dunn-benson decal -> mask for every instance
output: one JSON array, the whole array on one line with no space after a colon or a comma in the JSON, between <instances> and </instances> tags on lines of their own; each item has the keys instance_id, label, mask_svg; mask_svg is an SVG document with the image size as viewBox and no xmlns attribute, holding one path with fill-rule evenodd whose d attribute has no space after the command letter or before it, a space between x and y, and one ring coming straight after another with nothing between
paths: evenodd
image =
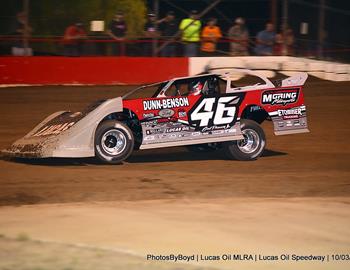
<instances>
[{"instance_id":1,"label":"dunn-benson decal","mask_svg":"<svg viewBox=\"0 0 350 270\"><path fill-rule=\"evenodd\" d=\"M178 98L161 99L149 100L144 100L143 103L143 107L145 111L150 110L155 110L168 109L180 107L187 107L189 106L189 102L187 97L180 97Z\"/></svg>"}]
</instances>

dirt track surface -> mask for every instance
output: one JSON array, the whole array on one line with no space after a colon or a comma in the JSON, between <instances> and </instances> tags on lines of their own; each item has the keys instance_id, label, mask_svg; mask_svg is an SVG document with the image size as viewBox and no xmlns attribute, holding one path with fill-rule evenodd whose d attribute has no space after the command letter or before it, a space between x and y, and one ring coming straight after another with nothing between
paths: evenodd
<instances>
[{"instance_id":1,"label":"dirt track surface","mask_svg":"<svg viewBox=\"0 0 350 270\"><path fill-rule=\"evenodd\" d=\"M110 249L106 249L84 245L75 245L56 242L50 242L30 239L27 235L21 235L15 238L0 237L0 270L7 270L11 269L22 270L26 270L30 269L37 270L43 269L58 270L97 270L122 269L133 270L180 270L179 266L183 270L199 270L198 267L181 264L177 265L169 263L159 263L149 262L140 257ZM211 267L201 267L200 270L216 270Z\"/></svg>"},{"instance_id":2,"label":"dirt track surface","mask_svg":"<svg viewBox=\"0 0 350 270\"><path fill-rule=\"evenodd\" d=\"M116 166L101 165L90 159L0 160L0 242L0 269L85 269L118 269L203 269L207 266L223 269L349 269L349 261L317 262L258 262L232 261L228 262L204 261L186 268L178 264L163 262L149 262L144 258L150 253L166 255L171 253L221 255L225 253L246 254L278 255L282 253L308 255L348 254L350 245L350 166L350 148L348 140L350 136L350 83L323 82L311 78L305 89L309 126L312 133L274 137L271 123L263 124L268 142L264 156L253 162L228 161L221 153L198 154L189 152L184 148L174 148L136 152L124 165ZM7 147L15 140L23 136L48 115L59 110L79 111L92 101L119 96L131 87L20 87L16 88L0 88L0 149Z\"/></svg>"},{"instance_id":3,"label":"dirt track surface","mask_svg":"<svg viewBox=\"0 0 350 270\"><path fill-rule=\"evenodd\" d=\"M327 82L311 79L305 89L309 126L311 133L285 136L273 136L272 125L269 121L264 126L267 137L267 150L262 158L253 162L228 161L221 153L200 154L188 152L185 148L171 148L136 152L124 165L110 166L97 164L93 159L64 159L0 161L0 205L19 205L24 204L135 200L189 198L195 199L204 198L257 197L309 197L350 196L350 145L348 141L350 134L349 116L350 112L350 82L342 83ZM0 89L0 148L8 147L14 140L24 135L49 114L59 110L80 110L95 100L119 96L131 87L25 87Z\"/></svg>"}]
</instances>

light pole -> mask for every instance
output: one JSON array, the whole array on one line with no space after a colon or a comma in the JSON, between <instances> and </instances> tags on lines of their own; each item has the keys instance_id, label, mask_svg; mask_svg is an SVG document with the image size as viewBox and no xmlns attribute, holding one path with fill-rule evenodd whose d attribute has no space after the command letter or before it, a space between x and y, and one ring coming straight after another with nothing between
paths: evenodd
<instances>
[{"instance_id":1,"label":"light pole","mask_svg":"<svg viewBox=\"0 0 350 270\"><path fill-rule=\"evenodd\" d=\"M28 54L29 46L29 42L28 38L30 33L29 26L29 20L28 22L29 14L29 0L24 0L23 3L23 10L25 15L24 22L23 40L23 45L25 53L26 56Z\"/></svg>"},{"instance_id":2,"label":"light pole","mask_svg":"<svg viewBox=\"0 0 350 270\"><path fill-rule=\"evenodd\" d=\"M325 0L320 0L319 9L319 18L318 37L318 55L321 59L323 56L323 50L325 34L324 28L325 20Z\"/></svg>"},{"instance_id":3,"label":"light pole","mask_svg":"<svg viewBox=\"0 0 350 270\"><path fill-rule=\"evenodd\" d=\"M283 0L282 5L282 29L283 43L283 55L286 55L288 50L287 49L287 44L286 35L288 27L288 17L289 13L288 6L288 0Z\"/></svg>"}]
</instances>

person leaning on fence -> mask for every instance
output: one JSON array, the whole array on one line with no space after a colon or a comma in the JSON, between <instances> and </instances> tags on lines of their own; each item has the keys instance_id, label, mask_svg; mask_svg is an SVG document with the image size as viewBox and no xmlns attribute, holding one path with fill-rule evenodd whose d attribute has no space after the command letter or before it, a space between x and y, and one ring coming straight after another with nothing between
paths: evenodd
<instances>
[{"instance_id":1,"label":"person leaning on fence","mask_svg":"<svg viewBox=\"0 0 350 270\"><path fill-rule=\"evenodd\" d=\"M218 21L214 18L210 18L207 24L203 29L201 37L202 37L201 52L203 56L212 56L215 54L216 50L216 46L218 41L222 36L222 34L220 28L216 25Z\"/></svg>"},{"instance_id":2,"label":"person leaning on fence","mask_svg":"<svg viewBox=\"0 0 350 270\"><path fill-rule=\"evenodd\" d=\"M127 25L124 19L124 14L120 12L118 12L110 23L108 27L107 33L115 42L113 45L113 54L116 55L124 55L125 53L125 42L124 44L126 34L127 32Z\"/></svg>"},{"instance_id":3,"label":"person leaning on fence","mask_svg":"<svg viewBox=\"0 0 350 270\"><path fill-rule=\"evenodd\" d=\"M179 27L182 33L182 41L184 44L184 51L185 56L189 57L193 57L197 56L198 52L198 48L200 40L201 23L198 19L198 15L196 10L193 10L188 18L182 20Z\"/></svg>"},{"instance_id":4,"label":"person leaning on fence","mask_svg":"<svg viewBox=\"0 0 350 270\"><path fill-rule=\"evenodd\" d=\"M174 39L173 41L173 38L176 34L178 30L178 25L173 11L169 11L166 16L162 19L158 21L159 25L159 27L163 41L168 43L161 51L161 56L166 57L172 57L176 56L176 44Z\"/></svg>"},{"instance_id":5,"label":"person leaning on fence","mask_svg":"<svg viewBox=\"0 0 350 270\"><path fill-rule=\"evenodd\" d=\"M231 40L230 45L230 51L232 56L245 56L249 55L248 51L249 39L249 34L248 30L245 25L245 21L243 18L239 17L237 18L236 18L233 26L229 29L228 34L228 38Z\"/></svg>"},{"instance_id":6,"label":"person leaning on fence","mask_svg":"<svg viewBox=\"0 0 350 270\"><path fill-rule=\"evenodd\" d=\"M30 56L33 54L31 48L29 48L29 44L26 44L26 40L30 37L32 32L32 28L28 25L27 20L28 20L27 15L25 12L20 12L16 14L16 19L11 30L11 33L16 36L16 39L11 49L12 55L17 56Z\"/></svg>"},{"instance_id":7,"label":"person leaning on fence","mask_svg":"<svg viewBox=\"0 0 350 270\"><path fill-rule=\"evenodd\" d=\"M144 52L144 56L152 56L153 48L153 42L157 39L159 38L160 34L158 30L157 31L157 26L158 22L155 14L149 12L147 21L144 27L144 42L143 46Z\"/></svg>"},{"instance_id":8,"label":"person leaning on fence","mask_svg":"<svg viewBox=\"0 0 350 270\"><path fill-rule=\"evenodd\" d=\"M273 49L273 54L281 56L292 55L294 54L294 37L293 30L289 28L287 28L284 32L282 29L282 33L277 33L275 36L275 43Z\"/></svg>"},{"instance_id":9,"label":"person leaning on fence","mask_svg":"<svg viewBox=\"0 0 350 270\"><path fill-rule=\"evenodd\" d=\"M83 53L83 43L86 38L86 33L85 31L82 23L79 22L74 24L67 27L65 31L63 39L64 49L64 55L67 56L81 56Z\"/></svg>"},{"instance_id":10,"label":"person leaning on fence","mask_svg":"<svg viewBox=\"0 0 350 270\"><path fill-rule=\"evenodd\" d=\"M256 42L255 53L260 56L268 56L273 54L273 48L275 41L275 37L274 26L272 23L268 22L266 26L265 30L259 32L256 37Z\"/></svg>"}]
</instances>

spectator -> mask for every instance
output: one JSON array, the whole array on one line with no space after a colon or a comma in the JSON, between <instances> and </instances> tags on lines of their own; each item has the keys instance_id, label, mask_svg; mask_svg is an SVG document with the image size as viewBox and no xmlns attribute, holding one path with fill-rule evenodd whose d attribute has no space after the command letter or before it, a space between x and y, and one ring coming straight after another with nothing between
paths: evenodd
<instances>
[{"instance_id":1,"label":"spectator","mask_svg":"<svg viewBox=\"0 0 350 270\"><path fill-rule=\"evenodd\" d=\"M24 12L20 12L16 14L16 20L14 24L13 28L11 32L18 37L18 40L16 40L12 47L12 55L17 56L31 56L32 54L32 50L27 42L29 37L30 37L32 32L32 28L28 25L28 18L26 13Z\"/></svg>"},{"instance_id":2,"label":"spectator","mask_svg":"<svg viewBox=\"0 0 350 270\"><path fill-rule=\"evenodd\" d=\"M291 28L289 28L286 30L285 37L286 51L286 55L294 55L294 45L295 39L293 31Z\"/></svg>"},{"instance_id":3,"label":"spectator","mask_svg":"<svg viewBox=\"0 0 350 270\"><path fill-rule=\"evenodd\" d=\"M169 11L166 16L166 17L158 21L161 32L162 37L164 40L164 42L168 42L168 44L162 49L161 54L162 56L167 57L172 57L176 56L176 44L173 39L173 38L176 34L178 30L178 27L174 12L173 11Z\"/></svg>"},{"instance_id":4,"label":"spectator","mask_svg":"<svg viewBox=\"0 0 350 270\"><path fill-rule=\"evenodd\" d=\"M273 54L279 56L285 55L285 48L284 43L285 41L283 35L281 33L277 33L275 36L275 42L273 48Z\"/></svg>"},{"instance_id":5,"label":"spectator","mask_svg":"<svg viewBox=\"0 0 350 270\"><path fill-rule=\"evenodd\" d=\"M208 21L207 26L205 26L202 32L202 41L201 50L203 55L206 56L213 56L213 55L216 51L216 46L218 41L222 36L221 30L217 25L216 27L217 21L215 18L210 18Z\"/></svg>"},{"instance_id":6,"label":"spectator","mask_svg":"<svg viewBox=\"0 0 350 270\"><path fill-rule=\"evenodd\" d=\"M192 57L197 56L198 52L198 45L200 41L201 22L198 19L197 11L193 10L190 15L189 18L183 19L180 24L179 28L182 32L182 41L184 42L185 56L190 57Z\"/></svg>"},{"instance_id":7,"label":"spectator","mask_svg":"<svg viewBox=\"0 0 350 270\"><path fill-rule=\"evenodd\" d=\"M293 55L294 45L294 35L292 29L288 28L285 32L284 30L284 34L280 33L279 33L275 35L275 39L274 50L273 48L274 55L284 56L289 55Z\"/></svg>"},{"instance_id":8,"label":"spectator","mask_svg":"<svg viewBox=\"0 0 350 270\"><path fill-rule=\"evenodd\" d=\"M144 55L147 56L152 56L153 54L153 47L155 39L159 38L160 35L158 30L157 29L157 23L156 15L152 13L151 13L149 14L148 15L148 19L144 27L144 33L145 39L144 37L145 42L143 47L144 49Z\"/></svg>"},{"instance_id":9,"label":"spectator","mask_svg":"<svg viewBox=\"0 0 350 270\"><path fill-rule=\"evenodd\" d=\"M228 38L231 39L230 47L231 55L234 56L245 56L249 55L248 51L249 39L249 33L245 25L245 21L243 18L239 17L235 19L235 24L229 29L228 34Z\"/></svg>"},{"instance_id":10,"label":"spectator","mask_svg":"<svg viewBox=\"0 0 350 270\"><path fill-rule=\"evenodd\" d=\"M66 28L63 39L64 49L64 55L67 56L81 56L83 51L83 42L85 38L86 40L86 33L83 27L83 24L79 22L69 26Z\"/></svg>"},{"instance_id":11,"label":"spectator","mask_svg":"<svg viewBox=\"0 0 350 270\"><path fill-rule=\"evenodd\" d=\"M113 54L116 55L124 55L125 53L125 42L124 44L126 34L127 32L127 25L124 19L124 14L120 12L118 12L110 23L108 28L107 33L113 39L117 42L114 43L113 50Z\"/></svg>"},{"instance_id":12,"label":"spectator","mask_svg":"<svg viewBox=\"0 0 350 270\"><path fill-rule=\"evenodd\" d=\"M255 53L260 56L267 56L272 55L273 51L273 47L275 39L274 25L272 23L268 22L266 26L265 30L259 32L256 38L256 42Z\"/></svg>"}]
</instances>

